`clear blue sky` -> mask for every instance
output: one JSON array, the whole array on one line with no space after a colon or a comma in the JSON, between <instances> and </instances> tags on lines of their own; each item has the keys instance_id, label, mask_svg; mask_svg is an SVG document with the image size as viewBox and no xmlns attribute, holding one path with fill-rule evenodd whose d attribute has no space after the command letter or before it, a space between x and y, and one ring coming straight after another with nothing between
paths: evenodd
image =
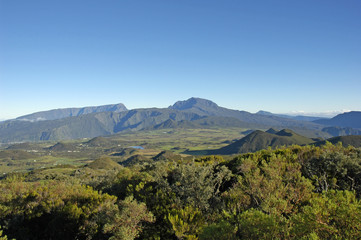
<instances>
[{"instance_id":1,"label":"clear blue sky","mask_svg":"<svg viewBox=\"0 0 361 240\"><path fill-rule=\"evenodd\" d=\"M308 112L338 111L343 109L361 110L361 0L304 0L300 1L282 0L161 0L0 0L0 119L12 118L37 111L58 108L123 103L129 108L152 107L166 107L178 100L184 100L194 96L209 99L224 107L255 112L261 109L277 113L283 113L302 110Z\"/></svg>"}]
</instances>

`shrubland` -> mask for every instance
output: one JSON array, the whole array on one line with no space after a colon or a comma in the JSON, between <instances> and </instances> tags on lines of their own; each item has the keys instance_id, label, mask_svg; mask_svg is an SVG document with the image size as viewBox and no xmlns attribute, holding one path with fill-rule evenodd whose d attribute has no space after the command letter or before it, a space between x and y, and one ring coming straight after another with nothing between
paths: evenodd
<instances>
[{"instance_id":1,"label":"shrubland","mask_svg":"<svg viewBox=\"0 0 361 240\"><path fill-rule=\"evenodd\" d=\"M139 162L126 167L114 164L108 159L98 159L96 163L81 167L64 166L59 172L59 168L46 169L25 173L10 174L0 181L0 239L175 239L361 239L361 149L339 145L327 144L323 146L294 146L270 149L239 155L231 159L225 159L219 156L208 156L191 159L167 159Z\"/></svg>"}]
</instances>

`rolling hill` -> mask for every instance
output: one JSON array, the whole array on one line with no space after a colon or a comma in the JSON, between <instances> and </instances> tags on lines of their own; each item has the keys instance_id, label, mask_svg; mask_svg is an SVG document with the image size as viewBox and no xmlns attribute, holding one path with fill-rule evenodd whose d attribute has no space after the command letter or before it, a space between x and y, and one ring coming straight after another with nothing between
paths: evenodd
<instances>
[{"instance_id":1,"label":"rolling hill","mask_svg":"<svg viewBox=\"0 0 361 240\"><path fill-rule=\"evenodd\" d=\"M335 137L322 141L315 143L315 145L320 146L326 144L326 142L329 142L333 144L336 144L340 142L342 143L342 145L346 147L351 146L359 148L361 147L361 135L352 135L348 136L341 136Z\"/></svg>"},{"instance_id":2,"label":"rolling hill","mask_svg":"<svg viewBox=\"0 0 361 240\"><path fill-rule=\"evenodd\" d=\"M286 129L273 133L274 129L265 132L258 130L251 133L239 140L226 146L216 150L212 150L207 154L219 154L223 155L236 154L251 152L255 152L259 150L266 149L269 147L274 148L282 146L286 146L295 144L300 145L304 145L309 144L314 142L312 139L302 136L290 130Z\"/></svg>"}]
</instances>

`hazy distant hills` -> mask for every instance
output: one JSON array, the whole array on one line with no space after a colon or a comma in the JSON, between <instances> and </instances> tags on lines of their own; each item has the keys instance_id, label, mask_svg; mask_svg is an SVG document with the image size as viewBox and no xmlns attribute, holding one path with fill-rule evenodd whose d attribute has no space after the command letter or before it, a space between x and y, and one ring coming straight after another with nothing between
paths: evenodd
<instances>
[{"instance_id":1,"label":"hazy distant hills","mask_svg":"<svg viewBox=\"0 0 361 240\"><path fill-rule=\"evenodd\" d=\"M361 112L359 111L353 111L341 114L340 114L330 119L322 119L314 121L315 123L332 126L346 127L357 128L361 129Z\"/></svg>"},{"instance_id":2,"label":"hazy distant hills","mask_svg":"<svg viewBox=\"0 0 361 240\"><path fill-rule=\"evenodd\" d=\"M78 116L92 113L103 112L120 112L129 110L125 107L125 105L120 103L118 104L107 105L99 106L95 106L79 108L71 108L57 109L46 111L38 112L31 114L22 116L17 118L17 120L32 121L49 120L53 120L70 117L74 116Z\"/></svg>"},{"instance_id":3,"label":"hazy distant hills","mask_svg":"<svg viewBox=\"0 0 361 240\"><path fill-rule=\"evenodd\" d=\"M322 131L331 135L332 136L339 136L356 135L361 135L361 130L348 127L342 127L333 126L329 127L326 127L322 129Z\"/></svg>"},{"instance_id":4,"label":"hazy distant hills","mask_svg":"<svg viewBox=\"0 0 361 240\"><path fill-rule=\"evenodd\" d=\"M272 127L280 129L286 128L291 129L299 134L309 137L319 137L328 138L338 131L342 135L352 134L356 133L344 128L323 130L325 126L318 123L297 120L270 115L254 114L248 112L233 110L221 107L209 100L197 98L191 98L185 101L179 101L167 108L151 108L127 110L123 104L110 105L94 107L59 109L36 113L0 123L0 143L32 141L47 140L61 140L83 138L90 138L114 134L124 131L134 131L160 129L175 128L186 128L190 129L201 128L228 128L233 127L249 129L266 129Z\"/></svg>"},{"instance_id":5,"label":"hazy distant hills","mask_svg":"<svg viewBox=\"0 0 361 240\"><path fill-rule=\"evenodd\" d=\"M210 154L219 154L223 155L236 154L242 153L253 152L271 147L274 148L282 146L286 146L295 144L300 145L304 145L309 144L315 142L315 141L309 138L300 135L288 129L284 129L280 131L276 132L273 128L265 132L258 130L251 133L246 136L245 137L217 150L212 150Z\"/></svg>"},{"instance_id":6,"label":"hazy distant hills","mask_svg":"<svg viewBox=\"0 0 361 240\"><path fill-rule=\"evenodd\" d=\"M313 121L321 119L326 119L328 118L318 117L308 116L298 115L296 116L284 114L276 114L269 112L261 110L262 111L258 111L256 114L271 116L276 116L286 118L295 119L293 120L308 121Z\"/></svg>"}]
</instances>

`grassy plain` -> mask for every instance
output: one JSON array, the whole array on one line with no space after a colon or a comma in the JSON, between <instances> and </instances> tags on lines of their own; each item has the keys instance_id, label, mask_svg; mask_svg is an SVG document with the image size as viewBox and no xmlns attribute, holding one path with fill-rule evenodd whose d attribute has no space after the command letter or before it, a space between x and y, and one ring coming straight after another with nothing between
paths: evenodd
<instances>
[{"instance_id":1,"label":"grassy plain","mask_svg":"<svg viewBox=\"0 0 361 240\"><path fill-rule=\"evenodd\" d=\"M0 150L0 176L12 172L23 172L63 165L73 165L77 166L89 163L102 156L107 156L117 162L122 162L135 155L140 155L148 158L152 158L161 152L167 150L185 156L184 152L189 151L214 149L222 147L227 145L234 140L244 136L243 132L248 129L232 128L220 129L214 128L212 129L168 129L133 132L129 132L106 137L57 142L41 142L37 143L13 145ZM145 149L132 149L131 146L140 146Z\"/></svg>"}]
</instances>

